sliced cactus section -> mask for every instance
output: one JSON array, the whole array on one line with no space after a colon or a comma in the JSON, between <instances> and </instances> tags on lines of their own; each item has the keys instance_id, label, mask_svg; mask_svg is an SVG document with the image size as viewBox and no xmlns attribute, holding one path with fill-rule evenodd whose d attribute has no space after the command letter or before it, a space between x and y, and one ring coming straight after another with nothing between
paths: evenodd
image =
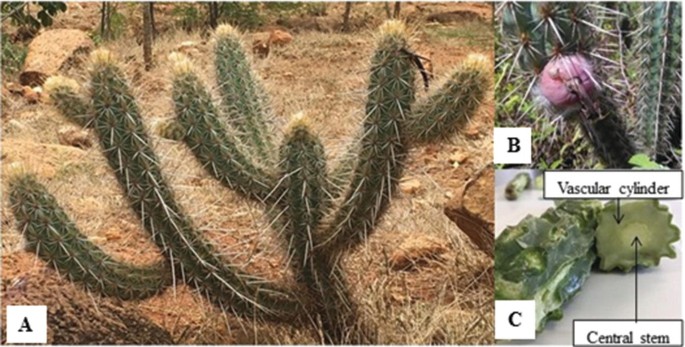
<instances>
[{"instance_id":1,"label":"sliced cactus section","mask_svg":"<svg viewBox=\"0 0 685 347\"><path fill-rule=\"evenodd\" d=\"M171 271L166 262L145 266L136 266L115 260L81 233L50 193L30 175L21 175L11 178L9 186L11 207L20 230L25 238L27 250L33 251L72 281L81 283L94 292L126 300L147 298L160 292L171 284Z\"/></svg>"},{"instance_id":2,"label":"sliced cactus section","mask_svg":"<svg viewBox=\"0 0 685 347\"><path fill-rule=\"evenodd\" d=\"M602 208L602 203L594 200L585 201L567 200L559 203L553 208L549 209L539 217L528 216L514 226L507 227L495 241L495 300L536 300L536 331L541 331L548 320L557 320L562 318L562 306L580 291L582 285L590 273L591 267L596 257L593 248L597 223L597 215Z\"/></svg>"},{"instance_id":3,"label":"sliced cactus section","mask_svg":"<svg viewBox=\"0 0 685 347\"><path fill-rule=\"evenodd\" d=\"M96 51L91 75L92 95L94 107L96 113L94 127L100 139L102 150L127 197L132 208L136 212L157 245L173 263L177 276L183 276L189 284L199 288L205 295L224 309L243 315L252 316L256 315L278 320L289 320L302 311L298 310L299 302L266 281L244 273L239 268L222 259L212 245L204 240L177 203L161 172L156 156L150 145L135 101L121 72L107 52Z\"/></svg>"},{"instance_id":4,"label":"sliced cactus section","mask_svg":"<svg viewBox=\"0 0 685 347\"><path fill-rule=\"evenodd\" d=\"M238 138L252 150L251 154L267 163L272 163L276 152L270 127L270 112L266 98L266 94L261 87L244 50L242 41L239 32L229 25L222 25L217 28L215 38L215 66L225 114L230 124L234 126L237 131Z\"/></svg>"},{"instance_id":5,"label":"sliced cactus section","mask_svg":"<svg viewBox=\"0 0 685 347\"><path fill-rule=\"evenodd\" d=\"M636 266L634 239L639 238L640 244L637 248L637 265L645 267L657 266L662 257L675 258L676 254L672 244L680 239L680 230L672 222L673 215L669 211L667 206L659 204L658 200L643 200L623 204L621 207L624 217L619 225L615 218L616 206L615 202L608 203L598 217L597 239L596 243L597 251L600 261L600 270L609 271L617 268L627 272Z\"/></svg>"},{"instance_id":6,"label":"sliced cactus section","mask_svg":"<svg viewBox=\"0 0 685 347\"><path fill-rule=\"evenodd\" d=\"M410 113L410 105L414 102L415 84L415 69L408 48L406 28L400 21L389 21L382 26L375 53L372 59L368 90L368 98L360 143L359 155L342 205L336 212L330 226L322 238L326 248L337 250L353 246L364 240L377 221L387 209L391 196L395 190L403 170L407 152L407 141L403 125Z\"/></svg>"},{"instance_id":7,"label":"sliced cactus section","mask_svg":"<svg viewBox=\"0 0 685 347\"><path fill-rule=\"evenodd\" d=\"M175 110L179 122L186 131L184 139L195 156L207 171L224 185L248 197L264 201L277 195L272 192L275 185L273 176L255 164L256 158L254 154L244 152L234 138L230 137L221 121L209 93L191 67L191 63L184 57L179 55L171 56L174 65L173 96Z\"/></svg>"},{"instance_id":8,"label":"sliced cactus section","mask_svg":"<svg viewBox=\"0 0 685 347\"><path fill-rule=\"evenodd\" d=\"M635 66L639 74L635 83L639 90L636 96L636 114L639 120L640 136L640 142L644 149L645 153L653 159L658 155L671 158L673 149L671 143L674 124L680 117L681 94L681 37L682 5L678 2L654 2L645 4L645 8L638 21L641 28L637 37L634 54L637 59Z\"/></svg>"},{"instance_id":9,"label":"sliced cactus section","mask_svg":"<svg viewBox=\"0 0 685 347\"><path fill-rule=\"evenodd\" d=\"M413 144L434 142L442 140L452 135L459 129L459 125L468 121L468 116L473 115L484 99L486 91L491 87L491 72L492 67L485 56L478 54L470 54L462 64L454 69L449 78L438 90L426 99L414 106L412 112L408 118L405 128Z\"/></svg>"},{"instance_id":10,"label":"sliced cactus section","mask_svg":"<svg viewBox=\"0 0 685 347\"><path fill-rule=\"evenodd\" d=\"M43 86L45 91L50 97L51 101L55 104L56 108L70 121L80 126L85 127L89 125L92 121L92 112L90 108L90 104L78 93L80 89L78 83L74 80L59 76L54 76L47 79Z\"/></svg>"},{"instance_id":11,"label":"sliced cactus section","mask_svg":"<svg viewBox=\"0 0 685 347\"><path fill-rule=\"evenodd\" d=\"M523 172L518 174L506 185L505 190L505 198L512 201L518 199L521 192L526 189L530 188L532 180L530 174L526 172Z\"/></svg>"}]
</instances>

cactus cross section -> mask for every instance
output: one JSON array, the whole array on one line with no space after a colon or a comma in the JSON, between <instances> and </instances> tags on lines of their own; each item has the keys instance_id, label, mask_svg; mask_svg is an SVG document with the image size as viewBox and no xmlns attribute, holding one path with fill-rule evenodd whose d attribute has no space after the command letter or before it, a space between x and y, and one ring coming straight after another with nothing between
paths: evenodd
<instances>
[{"instance_id":1,"label":"cactus cross section","mask_svg":"<svg viewBox=\"0 0 685 347\"><path fill-rule=\"evenodd\" d=\"M390 20L381 27L371 65L365 116L355 145L337 161L339 166L328 169L324 148L303 117L296 117L286 129L280 146L274 145L278 135L270 131L271 113L267 97L250 65L237 29L220 26L215 37L217 78L222 96L220 106L215 106L207 87L186 57L177 54L171 57L173 64L173 102L178 124L183 130L183 140L209 175L247 199L261 203L274 222L295 277L295 284L274 283L243 271L240 266L219 255L214 245L205 239L178 202L159 165L137 105L123 73L108 51L93 52L89 96L82 96L75 81L55 76L45 83L57 109L74 123L91 126L99 138L101 149L129 203L165 259L162 264L135 266L116 262L82 235L47 190L29 175L18 175L10 186L10 198L19 227L36 253L74 281L83 283L89 290L123 299L141 299L156 294L180 278L229 314L308 326L321 333L326 343L373 343L374 331L362 324L341 263L348 250L363 244L387 209L400 179L410 147L451 136L476 109L490 87L487 61L481 56L470 56L454 69L444 84L422 100L415 101L415 74L407 31L402 23Z\"/></svg>"}]
</instances>

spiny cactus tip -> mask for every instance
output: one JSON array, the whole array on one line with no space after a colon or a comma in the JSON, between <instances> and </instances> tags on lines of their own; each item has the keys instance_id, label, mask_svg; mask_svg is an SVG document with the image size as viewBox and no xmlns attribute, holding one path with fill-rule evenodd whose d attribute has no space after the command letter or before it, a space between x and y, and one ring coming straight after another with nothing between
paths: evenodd
<instances>
[{"instance_id":1,"label":"spiny cactus tip","mask_svg":"<svg viewBox=\"0 0 685 347\"><path fill-rule=\"evenodd\" d=\"M490 69L491 71L490 61L485 55L478 53L470 53L466 58L463 63L465 67L484 71Z\"/></svg>"},{"instance_id":2,"label":"spiny cactus tip","mask_svg":"<svg viewBox=\"0 0 685 347\"><path fill-rule=\"evenodd\" d=\"M16 162L6 166L4 174L9 183L15 182L23 177L27 176L29 173L24 164L19 162Z\"/></svg>"},{"instance_id":3,"label":"spiny cactus tip","mask_svg":"<svg viewBox=\"0 0 685 347\"><path fill-rule=\"evenodd\" d=\"M287 126L288 130L292 130L300 128L308 128L309 126L309 122L304 112L300 111L291 116L290 120Z\"/></svg>"},{"instance_id":4,"label":"spiny cactus tip","mask_svg":"<svg viewBox=\"0 0 685 347\"><path fill-rule=\"evenodd\" d=\"M59 89L68 89L72 91L77 91L79 88L79 84L75 80L65 77L57 75L59 76L51 76L44 82L43 87L44 91L49 95Z\"/></svg>"},{"instance_id":5,"label":"spiny cactus tip","mask_svg":"<svg viewBox=\"0 0 685 347\"><path fill-rule=\"evenodd\" d=\"M215 33L217 37L236 36L239 34L238 30L232 26L228 24L222 24L217 27Z\"/></svg>"},{"instance_id":6,"label":"spiny cactus tip","mask_svg":"<svg viewBox=\"0 0 685 347\"><path fill-rule=\"evenodd\" d=\"M407 35L407 30L406 26L403 21L395 20L387 20L380 26L379 31L383 36L399 36L403 37Z\"/></svg>"},{"instance_id":7,"label":"spiny cactus tip","mask_svg":"<svg viewBox=\"0 0 685 347\"><path fill-rule=\"evenodd\" d=\"M189 73L193 70L192 64L185 54L175 52L169 55L168 58L172 65L172 70L175 75L180 75Z\"/></svg>"},{"instance_id":8,"label":"spiny cactus tip","mask_svg":"<svg viewBox=\"0 0 685 347\"><path fill-rule=\"evenodd\" d=\"M95 65L107 65L112 64L114 63L114 59L113 55L109 50L100 48L102 49L97 49L93 51L90 55L91 63Z\"/></svg>"}]
</instances>

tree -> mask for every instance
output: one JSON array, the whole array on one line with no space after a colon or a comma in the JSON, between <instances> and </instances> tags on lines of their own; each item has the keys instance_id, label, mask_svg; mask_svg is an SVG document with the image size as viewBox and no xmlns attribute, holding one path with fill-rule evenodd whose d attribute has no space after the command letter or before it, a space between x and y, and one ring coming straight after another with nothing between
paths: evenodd
<instances>
[{"instance_id":1,"label":"tree","mask_svg":"<svg viewBox=\"0 0 685 347\"><path fill-rule=\"evenodd\" d=\"M142 4L143 14L143 46L145 69L147 71L151 70L153 65L152 56L152 42L154 33L153 22L153 2L145 2Z\"/></svg>"},{"instance_id":2,"label":"tree","mask_svg":"<svg viewBox=\"0 0 685 347\"><path fill-rule=\"evenodd\" d=\"M344 32L348 32L350 28L349 27L349 23L352 5L352 2L348 1L345 4L345 10L343 16L343 22L342 29Z\"/></svg>"}]
</instances>

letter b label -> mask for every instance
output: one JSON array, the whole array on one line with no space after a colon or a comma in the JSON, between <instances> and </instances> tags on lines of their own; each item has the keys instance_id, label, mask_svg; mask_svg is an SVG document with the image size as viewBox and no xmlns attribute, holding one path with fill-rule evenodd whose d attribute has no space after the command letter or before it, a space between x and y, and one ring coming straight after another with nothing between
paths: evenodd
<instances>
[{"instance_id":1,"label":"letter b label","mask_svg":"<svg viewBox=\"0 0 685 347\"><path fill-rule=\"evenodd\" d=\"M531 147L531 128L494 128L494 163L499 164L530 164L532 160L531 156L532 152Z\"/></svg>"}]
</instances>

